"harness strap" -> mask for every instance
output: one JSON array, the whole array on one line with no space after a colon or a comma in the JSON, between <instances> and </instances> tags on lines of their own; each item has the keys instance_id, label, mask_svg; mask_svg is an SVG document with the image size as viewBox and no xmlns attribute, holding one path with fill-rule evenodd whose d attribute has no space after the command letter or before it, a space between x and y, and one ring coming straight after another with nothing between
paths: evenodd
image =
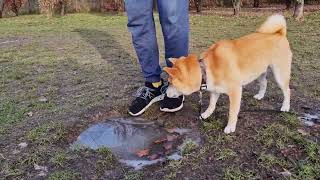
<instances>
[{"instance_id":1,"label":"harness strap","mask_svg":"<svg viewBox=\"0 0 320 180\"><path fill-rule=\"evenodd\" d=\"M200 90L205 90L207 89L206 78L206 70L205 65L202 58L201 60L200 58L199 62L201 71L202 79L201 83Z\"/></svg>"},{"instance_id":2,"label":"harness strap","mask_svg":"<svg viewBox=\"0 0 320 180\"><path fill-rule=\"evenodd\" d=\"M202 58L201 60L200 58L199 62L201 71L202 81L201 79L201 84L199 92L199 119L200 121L203 120L202 115L201 117L202 107L203 101L202 103L203 90L207 90L206 77L206 70L205 65Z\"/></svg>"}]
</instances>

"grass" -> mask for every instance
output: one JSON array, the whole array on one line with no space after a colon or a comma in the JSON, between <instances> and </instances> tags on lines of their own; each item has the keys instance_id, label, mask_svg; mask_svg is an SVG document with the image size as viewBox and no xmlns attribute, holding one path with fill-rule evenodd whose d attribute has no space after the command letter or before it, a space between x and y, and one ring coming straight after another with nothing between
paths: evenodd
<instances>
[{"instance_id":1,"label":"grass","mask_svg":"<svg viewBox=\"0 0 320 180\"><path fill-rule=\"evenodd\" d=\"M55 172L49 175L48 179L51 180L71 180L79 178L79 174L69 171L58 171L56 172Z\"/></svg>"},{"instance_id":2,"label":"grass","mask_svg":"<svg viewBox=\"0 0 320 180\"><path fill-rule=\"evenodd\" d=\"M216 160L226 160L228 158L232 158L237 156L237 153L231 149L222 149L224 150L220 150L217 157L216 156Z\"/></svg>"},{"instance_id":3,"label":"grass","mask_svg":"<svg viewBox=\"0 0 320 180\"><path fill-rule=\"evenodd\" d=\"M218 102L216 112L204 122L200 129L203 140L199 146L192 143L186 144L183 149L185 155L181 161L171 161L138 171L133 171L118 162L109 149L100 147L96 152L80 146L69 152L70 143L74 141L81 131L95 122L85 116L99 109L119 111L124 117L132 94L143 82L136 56L131 44L131 37L126 28L127 18L121 15L97 14L70 14L64 17L48 19L40 15L31 15L0 19L0 42L16 40L5 45L0 44L0 147L5 147L0 152L6 159L0 158L1 165L0 176L11 179L31 179L37 176L37 172L32 168L36 164L49 167L47 179L164 179L181 179L186 176L195 179L255 179L279 178L279 172L285 168L292 173L292 179L320 179L319 143L314 140L319 138L318 129L306 128L308 135L302 136L297 131L301 126L297 117L302 113L301 106L308 105L312 109L316 108L320 101L320 89L318 83L320 76L319 28L320 14L317 12L307 15L304 22L296 22L288 17L288 38L294 55L291 80L292 96L292 111L288 113L268 112L260 111L277 109L281 104L282 94L270 74L266 97L261 101L257 101L251 97L257 92L256 85L246 87L244 94L236 133L229 135L223 134L223 129L226 124L228 109L227 97L221 97ZM190 16L190 52L198 54L217 40L236 38L254 31L266 17L230 17L214 15L210 16ZM144 117L163 118L165 127L189 127L197 112L197 99L192 96L185 103L184 110L176 114L164 115L158 113L159 106L152 106ZM161 64L164 58L164 43L159 39L159 47ZM158 39L162 38L158 16L155 16ZM21 142L28 142L28 148L20 149L17 145ZM46 102L39 102L40 97L46 97ZM19 150L19 154L12 154L12 150ZM113 173L106 177L106 171ZM259 111L250 111L257 108ZM32 111L32 116L27 114Z\"/></svg>"},{"instance_id":4,"label":"grass","mask_svg":"<svg viewBox=\"0 0 320 180\"><path fill-rule=\"evenodd\" d=\"M167 167L166 168L168 172L167 173L164 178L166 180L176 179L177 175L177 171L181 168L183 164L182 165L183 161L181 160L177 161L170 161Z\"/></svg>"},{"instance_id":5,"label":"grass","mask_svg":"<svg viewBox=\"0 0 320 180\"><path fill-rule=\"evenodd\" d=\"M50 160L53 164L57 166L62 167L62 168L66 166L67 161L71 159L70 158L67 154L68 153L61 151L63 152L57 152Z\"/></svg>"},{"instance_id":6,"label":"grass","mask_svg":"<svg viewBox=\"0 0 320 180\"><path fill-rule=\"evenodd\" d=\"M64 139L66 132L64 125L60 123L55 123L51 122L51 123L40 126L32 130L27 133L27 139L32 142L38 144L43 145L45 144L56 143Z\"/></svg>"},{"instance_id":7,"label":"grass","mask_svg":"<svg viewBox=\"0 0 320 180\"><path fill-rule=\"evenodd\" d=\"M232 168L227 168L224 172L224 174L223 179L226 180L250 180L258 178L254 176L252 172L249 171L245 172L241 171L240 169L235 167L230 167Z\"/></svg>"},{"instance_id":8,"label":"grass","mask_svg":"<svg viewBox=\"0 0 320 180\"><path fill-rule=\"evenodd\" d=\"M20 120L24 117L25 117L26 110L25 108L17 107L15 102L12 99L11 101L3 102L0 105L0 125L5 124L12 123L16 122Z\"/></svg>"},{"instance_id":9,"label":"grass","mask_svg":"<svg viewBox=\"0 0 320 180\"><path fill-rule=\"evenodd\" d=\"M97 150L97 151L100 156L100 159L96 162L97 170L98 172L102 172L103 173L106 169L110 169L114 168L117 163L115 162L117 162L115 157L112 153L110 149L105 147L102 147Z\"/></svg>"},{"instance_id":10,"label":"grass","mask_svg":"<svg viewBox=\"0 0 320 180\"><path fill-rule=\"evenodd\" d=\"M191 153L196 149L197 149L199 145L197 143L190 139L186 140L181 146L182 151L181 149L182 156L183 155L187 155Z\"/></svg>"},{"instance_id":11,"label":"grass","mask_svg":"<svg viewBox=\"0 0 320 180\"><path fill-rule=\"evenodd\" d=\"M265 168L274 168L275 166L279 166L283 168L284 168L288 165L286 161L282 160L271 154L267 154L263 153L259 156L258 161L259 161L259 165L260 165Z\"/></svg>"},{"instance_id":12,"label":"grass","mask_svg":"<svg viewBox=\"0 0 320 180\"><path fill-rule=\"evenodd\" d=\"M142 180L143 178L143 174L142 172L138 172L130 171L128 172L124 175L124 176L123 180Z\"/></svg>"},{"instance_id":13,"label":"grass","mask_svg":"<svg viewBox=\"0 0 320 180\"><path fill-rule=\"evenodd\" d=\"M259 130L258 141L260 141L261 142L263 147L268 148L272 147L270 146L275 146L280 149L286 148L285 147L285 145L289 142L290 138L292 135L292 131L286 126L274 123L268 126L264 129L260 131Z\"/></svg>"},{"instance_id":14,"label":"grass","mask_svg":"<svg viewBox=\"0 0 320 180\"><path fill-rule=\"evenodd\" d=\"M285 121L287 125L291 126L292 127L296 127L299 123L298 117L297 114L293 113L281 113L281 116L280 114L281 119Z\"/></svg>"}]
</instances>

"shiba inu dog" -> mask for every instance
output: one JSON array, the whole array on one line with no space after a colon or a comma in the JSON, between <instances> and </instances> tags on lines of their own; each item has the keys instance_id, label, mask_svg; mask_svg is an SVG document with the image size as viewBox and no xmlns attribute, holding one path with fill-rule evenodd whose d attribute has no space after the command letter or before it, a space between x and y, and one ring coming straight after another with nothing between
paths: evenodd
<instances>
[{"instance_id":1,"label":"shiba inu dog","mask_svg":"<svg viewBox=\"0 0 320 180\"><path fill-rule=\"evenodd\" d=\"M257 79L261 90L253 97L261 101L265 94L267 86L267 80L266 78L267 68L270 67L273 73L277 83L283 92L284 98L281 109L281 111L289 111L290 107L290 90L289 85L291 69L292 53L290 49L289 43L286 37L286 23L285 18L281 15L272 15L253 33L234 40L222 40L212 45L212 46L200 55L200 61L196 55L189 55L188 57L172 58L170 59L174 67L164 69L169 75L168 81L171 83L166 92L168 97L177 97L181 95L189 95L200 90L204 78L207 86L206 90L210 92L210 102L206 111L200 115L202 119L207 119L213 112L220 93L228 94L230 103L228 123L224 130L225 133L230 133L235 131L241 102L242 92L242 87L247 84Z\"/></svg>"}]
</instances>

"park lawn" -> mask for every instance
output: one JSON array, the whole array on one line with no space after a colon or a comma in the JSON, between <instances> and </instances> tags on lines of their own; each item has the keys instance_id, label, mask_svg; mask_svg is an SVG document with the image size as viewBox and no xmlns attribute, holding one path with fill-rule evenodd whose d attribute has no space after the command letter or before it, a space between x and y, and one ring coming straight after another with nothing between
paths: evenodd
<instances>
[{"instance_id":1,"label":"park lawn","mask_svg":"<svg viewBox=\"0 0 320 180\"><path fill-rule=\"evenodd\" d=\"M201 146L191 151L181 161L171 161L148 167L141 171L135 171L119 163L107 148L96 151L85 149L70 150L70 145L83 130L95 122L114 116L127 116L126 108L135 90L144 83L131 43L131 38L126 28L126 17L122 15L94 14L70 14L64 17L57 17L50 19L40 15L30 15L0 20L0 173L0 177L7 179L34 179L40 172L34 169L34 164L48 167L47 179L182 179L186 176L190 179L249 179L288 178L282 174L291 174L292 179L319 179L320 175L320 135L319 126L305 127L298 121L298 116L306 111L319 111L320 97L320 52L319 48L320 40L320 13L311 13L306 16L304 22L298 22L288 19L288 36L293 52L292 81L292 108L290 113L278 113L282 100L282 95L271 74L266 96L261 102L252 98L258 90L255 82L244 89L241 111L236 133L229 135L222 134L227 120L228 100L225 95L219 100L215 113L200 127L194 127L197 115L197 95L188 96L183 111L173 114L158 113L159 106L154 105L142 116L152 119L163 120L165 127L179 127L198 128L203 138ZM190 52L198 54L213 43L221 39L235 38L254 31L266 17L222 17L217 15L207 16L192 15L190 19L191 29ZM22 149L17 145L23 141L29 145ZM159 40L161 54L163 54L163 41ZM161 28L157 25L159 39L161 39Z\"/></svg>"}]
</instances>

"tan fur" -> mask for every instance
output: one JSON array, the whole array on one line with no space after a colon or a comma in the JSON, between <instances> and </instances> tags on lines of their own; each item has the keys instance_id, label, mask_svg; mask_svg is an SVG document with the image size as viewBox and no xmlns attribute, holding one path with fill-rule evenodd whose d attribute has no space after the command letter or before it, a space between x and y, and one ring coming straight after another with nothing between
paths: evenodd
<instances>
[{"instance_id":1,"label":"tan fur","mask_svg":"<svg viewBox=\"0 0 320 180\"><path fill-rule=\"evenodd\" d=\"M211 93L210 104L208 109L202 114L203 118L209 117L215 108L215 104L218 98L220 93L228 94L230 102L229 119L227 127L225 129L225 133L230 133L235 131L236 124L241 102L242 86L247 84L258 78L260 85L260 92L254 97L260 100L264 95L267 83L265 78L267 69L270 66L277 82L284 94L284 100L281 111L289 111L290 103L290 92L289 85L291 69L291 63L292 55L288 41L286 37L286 26L284 18L278 14L270 17L256 32L234 40L226 40L220 41L211 46L208 50L200 55L206 65L207 81L208 89ZM167 94L173 96L174 93L188 95L199 90L201 82L201 72L198 60L192 55L174 60L173 67L163 69L170 74L171 89Z\"/></svg>"}]
</instances>

